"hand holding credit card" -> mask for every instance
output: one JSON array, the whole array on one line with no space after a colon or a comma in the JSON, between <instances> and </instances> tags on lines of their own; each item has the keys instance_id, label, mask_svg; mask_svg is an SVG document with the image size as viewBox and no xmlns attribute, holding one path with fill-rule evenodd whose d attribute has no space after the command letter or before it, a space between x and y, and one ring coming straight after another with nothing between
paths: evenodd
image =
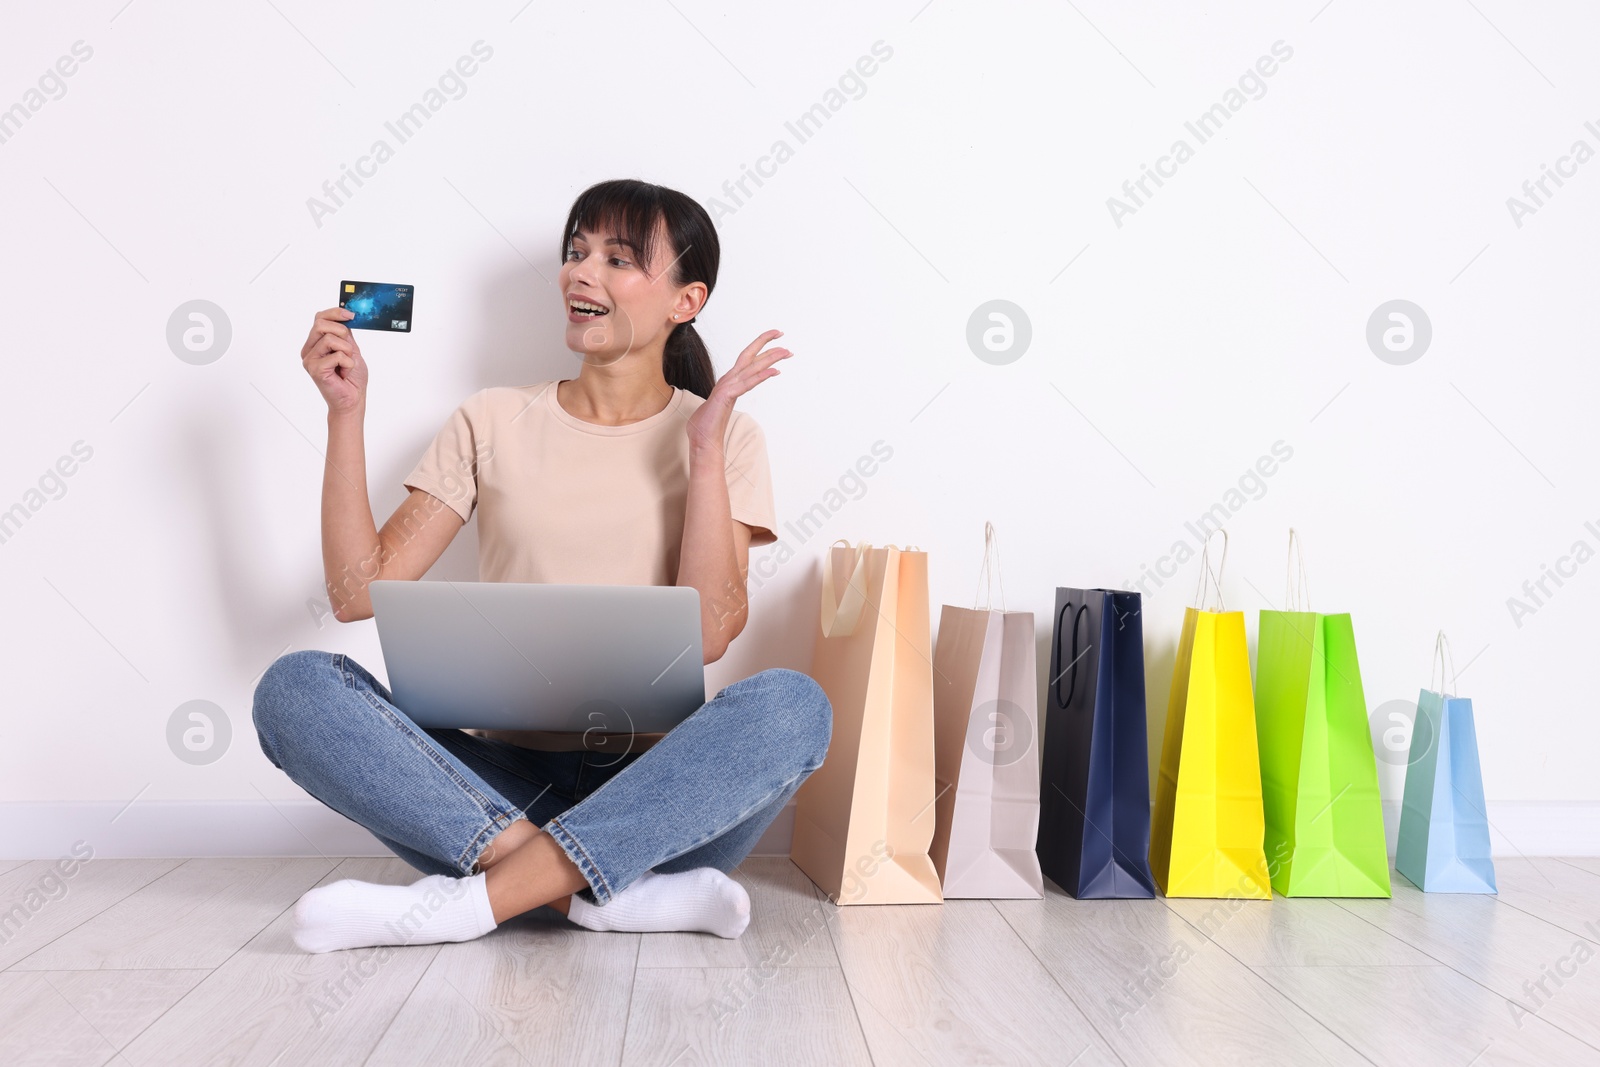
<instances>
[{"instance_id":1,"label":"hand holding credit card","mask_svg":"<svg viewBox=\"0 0 1600 1067\"><path fill-rule=\"evenodd\" d=\"M352 312L355 316L344 323L350 328L391 332L411 332L414 286L345 280L340 283L339 306Z\"/></svg>"}]
</instances>

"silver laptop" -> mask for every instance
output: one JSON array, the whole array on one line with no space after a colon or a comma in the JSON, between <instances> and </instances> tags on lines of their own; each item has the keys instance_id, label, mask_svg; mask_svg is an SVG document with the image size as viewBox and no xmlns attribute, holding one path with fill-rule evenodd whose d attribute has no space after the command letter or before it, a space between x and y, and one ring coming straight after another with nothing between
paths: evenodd
<instances>
[{"instance_id":1,"label":"silver laptop","mask_svg":"<svg viewBox=\"0 0 1600 1067\"><path fill-rule=\"evenodd\" d=\"M368 586L394 704L422 727L621 733L668 732L706 702L699 593L693 587L582 585L532 583L374 580Z\"/></svg>"}]
</instances>

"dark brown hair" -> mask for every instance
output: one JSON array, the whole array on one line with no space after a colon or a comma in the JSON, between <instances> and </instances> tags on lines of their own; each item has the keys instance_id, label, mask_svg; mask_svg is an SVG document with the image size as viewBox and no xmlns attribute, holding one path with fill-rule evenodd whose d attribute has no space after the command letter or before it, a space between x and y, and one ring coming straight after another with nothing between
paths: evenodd
<instances>
[{"instance_id":1,"label":"dark brown hair","mask_svg":"<svg viewBox=\"0 0 1600 1067\"><path fill-rule=\"evenodd\" d=\"M710 217L697 201L672 189L632 179L600 181L584 191L572 205L564 232L561 259L564 263L572 245L572 236L580 230L613 235L632 246L642 269L653 260L658 224L664 219L671 248L671 285L682 286L697 281L705 284L709 295L715 286L720 256L720 245ZM680 322L669 335L663 357L663 375L668 384L707 398L716 379L708 351L693 325Z\"/></svg>"}]
</instances>

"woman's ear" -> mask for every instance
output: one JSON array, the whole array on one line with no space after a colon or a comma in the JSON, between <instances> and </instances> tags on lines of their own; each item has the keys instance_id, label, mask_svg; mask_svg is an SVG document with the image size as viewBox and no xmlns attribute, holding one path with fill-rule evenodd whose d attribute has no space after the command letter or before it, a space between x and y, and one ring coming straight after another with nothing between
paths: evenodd
<instances>
[{"instance_id":1,"label":"woman's ear","mask_svg":"<svg viewBox=\"0 0 1600 1067\"><path fill-rule=\"evenodd\" d=\"M696 317L704 305L709 294L703 282L695 282L683 287L672 310L679 322L685 322Z\"/></svg>"}]
</instances>

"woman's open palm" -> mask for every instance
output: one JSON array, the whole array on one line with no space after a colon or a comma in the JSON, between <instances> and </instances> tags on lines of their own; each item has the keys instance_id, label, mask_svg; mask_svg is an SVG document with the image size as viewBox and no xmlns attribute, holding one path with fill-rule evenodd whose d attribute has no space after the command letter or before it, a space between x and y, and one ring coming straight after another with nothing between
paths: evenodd
<instances>
[{"instance_id":1,"label":"woman's open palm","mask_svg":"<svg viewBox=\"0 0 1600 1067\"><path fill-rule=\"evenodd\" d=\"M774 329L763 332L742 351L732 367L717 380L707 400L690 416L688 430L692 445L707 441L719 449L735 400L763 381L780 373L774 364L780 360L790 357L793 353L783 348L761 349L770 341L782 335L782 331Z\"/></svg>"}]
</instances>

